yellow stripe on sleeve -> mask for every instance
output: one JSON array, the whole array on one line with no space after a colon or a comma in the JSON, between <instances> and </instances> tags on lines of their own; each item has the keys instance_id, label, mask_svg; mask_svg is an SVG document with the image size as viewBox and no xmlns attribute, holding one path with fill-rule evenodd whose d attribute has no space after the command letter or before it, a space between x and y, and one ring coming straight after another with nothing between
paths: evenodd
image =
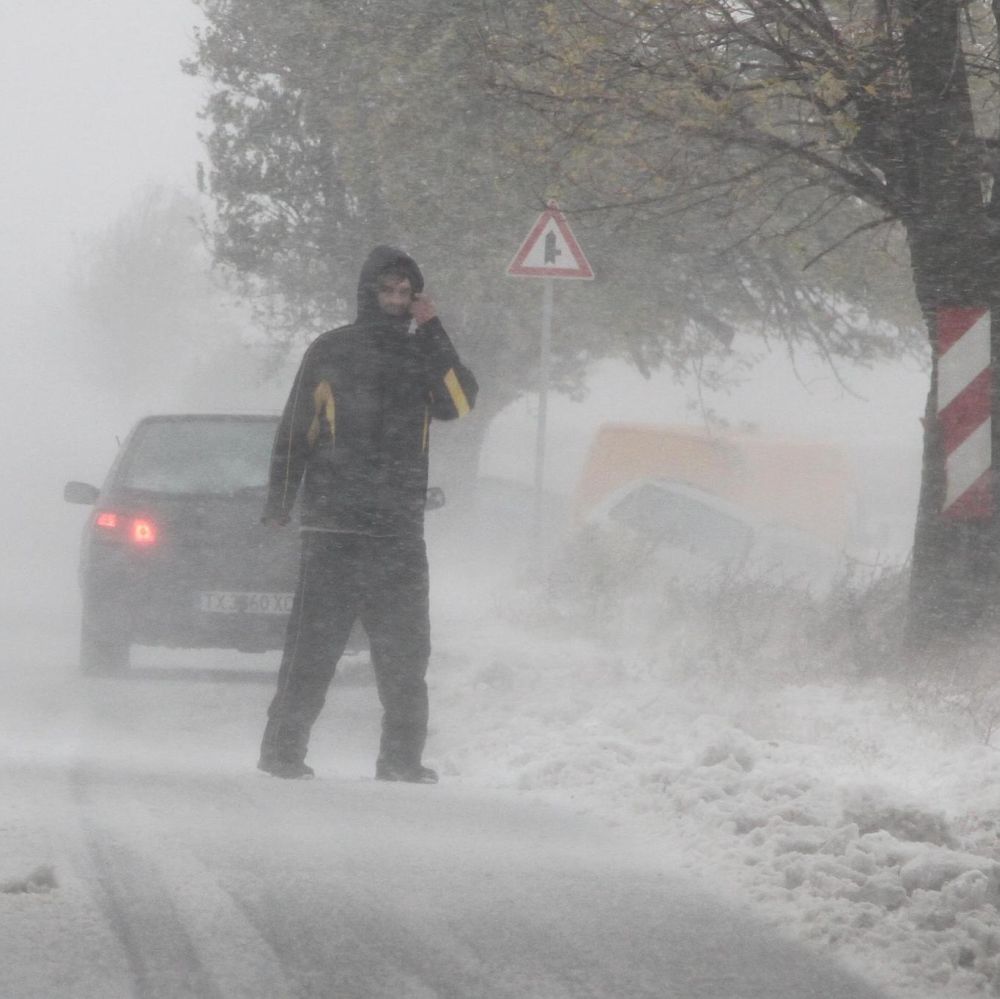
<instances>
[{"instance_id":1,"label":"yellow stripe on sleeve","mask_svg":"<svg viewBox=\"0 0 1000 999\"><path fill-rule=\"evenodd\" d=\"M457 412L460 417L466 415L471 409L466 396L460 384L457 375L452 367L444 377L444 383L451 397Z\"/></svg>"},{"instance_id":2,"label":"yellow stripe on sleeve","mask_svg":"<svg viewBox=\"0 0 1000 999\"><path fill-rule=\"evenodd\" d=\"M331 436L335 436L335 403L332 389L328 382L322 380L315 390L313 395L315 411L315 415L307 435L308 442L310 447L314 446L320 432L320 417L324 416L330 429Z\"/></svg>"}]
</instances>

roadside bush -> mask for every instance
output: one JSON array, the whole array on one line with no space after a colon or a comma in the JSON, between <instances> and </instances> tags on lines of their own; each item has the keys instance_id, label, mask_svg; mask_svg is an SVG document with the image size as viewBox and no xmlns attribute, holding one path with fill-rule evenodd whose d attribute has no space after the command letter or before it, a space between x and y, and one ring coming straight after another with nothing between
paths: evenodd
<instances>
[{"instance_id":1,"label":"roadside bush","mask_svg":"<svg viewBox=\"0 0 1000 999\"><path fill-rule=\"evenodd\" d=\"M984 746L994 746L1000 736L1000 633L994 628L960 645L953 644L947 649L940 648L920 650L909 657L900 673L909 713L963 736L970 732Z\"/></svg>"},{"instance_id":2,"label":"roadside bush","mask_svg":"<svg viewBox=\"0 0 1000 999\"><path fill-rule=\"evenodd\" d=\"M769 679L803 680L832 675L862 678L893 675L898 667L906 604L908 569L851 565L819 595L797 581L780 581L744 572L721 572L699 580L670 578L647 548L628 537L598 532L581 535L565 553L548 580L549 609L562 622L646 660L652 667L690 676L699 674L745 681Z\"/></svg>"}]
</instances>

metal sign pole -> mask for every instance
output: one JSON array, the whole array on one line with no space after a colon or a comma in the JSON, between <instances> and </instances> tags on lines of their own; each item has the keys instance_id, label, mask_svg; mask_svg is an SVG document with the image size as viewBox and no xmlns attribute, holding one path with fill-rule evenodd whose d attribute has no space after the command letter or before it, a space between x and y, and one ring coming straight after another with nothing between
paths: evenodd
<instances>
[{"instance_id":1,"label":"metal sign pole","mask_svg":"<svg viewBox=\"0 0 1000 999\"><path fill-rule=\"evenodd\" d=\"M544 537L545 517L545 457L548 391L551 365L551 332L553 308L553 279L574 279L593 280L594 272L579 246L556 202L551 199L507 268L508 276L544 279L543 307L535 468L533 539L534 543L533 560L537 571L543 569L548 552Z\"/></svg>"},{"instance_id":2,"label":"metal sign pole","mask_svg":"<svg viewBox=\"0 0 1000 999\"><path fill-rule=\"evenodd\" d=\"M544 525L544 501L545 453L547 418L547 398L551 366L551 332L553 308L553 278L545 278L543 282L543 298L537 430L535 462L535 503L534 516L535 558L542 561Z\"/></svg>"}]
</instances>

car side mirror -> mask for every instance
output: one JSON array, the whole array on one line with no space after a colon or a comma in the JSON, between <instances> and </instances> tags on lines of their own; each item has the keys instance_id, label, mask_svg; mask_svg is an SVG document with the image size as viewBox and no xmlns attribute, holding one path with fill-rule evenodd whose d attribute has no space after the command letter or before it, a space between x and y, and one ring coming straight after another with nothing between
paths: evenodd
<instances>
[{"instance_id":1,"label":"car side mirror","mask_svg":"<svg viewBox=\"0 0 1000 999\"><path fill-rule=\"evenodd\" d=\"M66 482L64 489L63 497L66 502L83 505L93 505L97 501L99 494L99 490L92 485L86 483L75 481Z\"/></svg>"},{"instance_id":2,"label":"car side mirror","mask_svg":"<svg viewBox=\"0 0 1000 999\"><path fill-rule=\"evenodd\" d=\"M425 507L426 510L433 510L442 508L446 503L446 497L443 489L439 487L429 487L426 492Z\"/></svg>"}]
</instances>

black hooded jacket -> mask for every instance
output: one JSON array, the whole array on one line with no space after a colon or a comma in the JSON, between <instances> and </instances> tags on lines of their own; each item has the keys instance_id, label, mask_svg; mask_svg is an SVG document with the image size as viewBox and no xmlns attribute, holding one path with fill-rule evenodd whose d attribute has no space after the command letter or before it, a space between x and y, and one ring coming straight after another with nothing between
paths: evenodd
<instances>
[{"instance_id":1,"label":"black hooded jacket","mask_svg":"<svg viewBox=\"0 0 1000 999\"><path fill-rule=\"evenodd\" d=\"M477 391L476 379L462 363L437 317L409 333L410 320L393 318L379 310L376 280L388 269L409 275L414 292L423 291L423 276L414 261L400 250L382 246L373 249L362 269L358 289L358 314L354 323L322 334L306 349L271 450L269 493L264 517L287 520L304 475L301 519L303 527L378 536L422 536L426 496L430 419L455 419L473 408Z\"/></svg>"}]
</instances>

